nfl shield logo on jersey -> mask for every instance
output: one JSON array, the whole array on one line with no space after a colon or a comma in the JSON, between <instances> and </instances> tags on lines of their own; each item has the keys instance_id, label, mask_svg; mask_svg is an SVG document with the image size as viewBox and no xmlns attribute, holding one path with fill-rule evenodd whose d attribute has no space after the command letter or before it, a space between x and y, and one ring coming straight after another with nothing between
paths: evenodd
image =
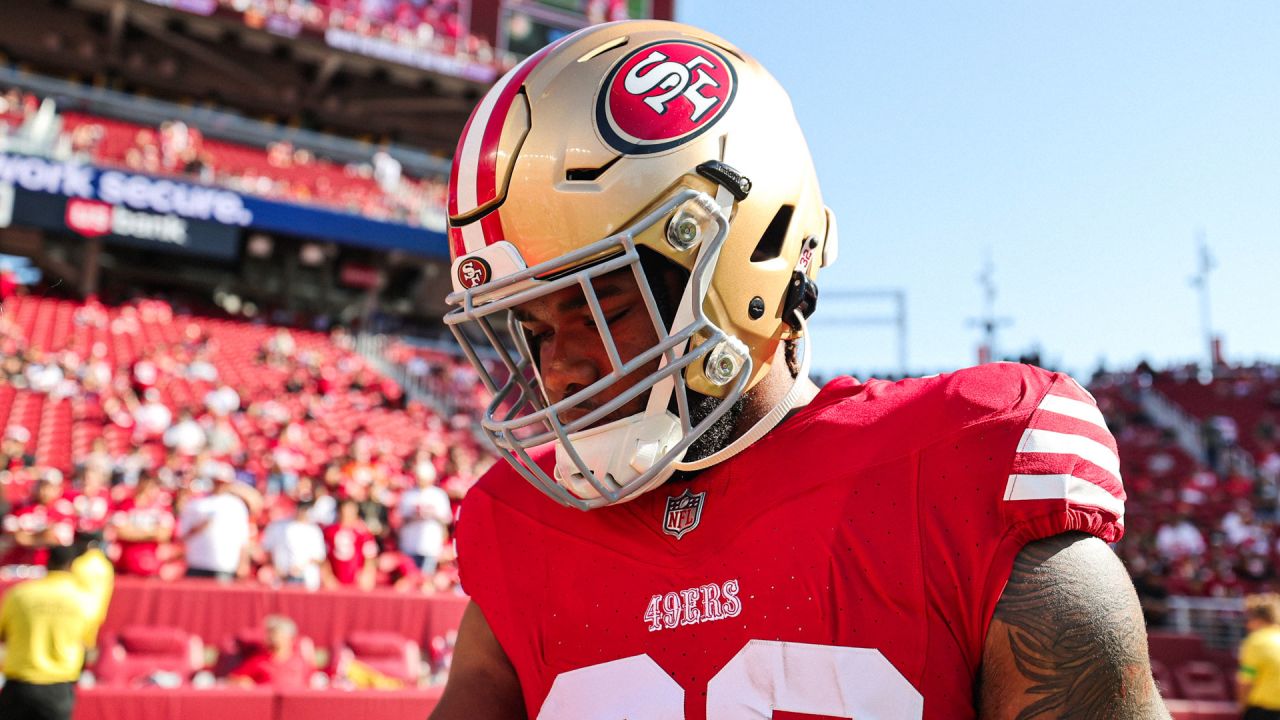
<instances>
[{"instance_id":1,"label":"nfl shield logo on jersey","mask_svg":"<svg viewBox=\"0 0 1280 720\"><path fill-rule=\"evenodd\" d=\"M697 527L701 518L706 492L693 493L687 488L682 495L667 498L663 527L664 532L673 536L678 540L685 534Z\"/></svg>"}]
</instances>

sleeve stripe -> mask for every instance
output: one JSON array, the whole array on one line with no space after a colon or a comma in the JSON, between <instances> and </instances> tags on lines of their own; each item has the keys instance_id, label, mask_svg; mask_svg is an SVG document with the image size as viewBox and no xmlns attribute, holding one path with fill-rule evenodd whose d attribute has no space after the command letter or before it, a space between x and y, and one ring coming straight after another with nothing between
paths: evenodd
<instances>
[{"instance_id":1,"label":"sleeve stripe","mask_svg":"<svg viewBox=\"0 0 1280 720\"><path fill-rule=\"evenodd\" d=\"M1110 473L1119 483L1120 473L1120 462L1116 451L1092 439L1080 435L1063 433L1040 429L1029 428L1025 430L1017 453L1037 453L1075 455L1094 464Z\"/></svg>"},{"instance_id":2,"label":"sleeve stripe","mask_svg":"<svg viewBox=\"0 0 1280 720\"><path fill-rule=\"evenodd\" d=\"M1020 475L1070 475L1093 483L1119 498L1124 498L1123 484L1110 472L1092 463L1073 455L1064 455L1024 453L1019 455L1008 473Z\"/></svg>"},{"instance_id":3,"label":"sleeve stripe","mask_svg":"<svg viewBox=\"0 0 1280 720\"><path fill-rule=\"evenodd\" d=\"M1123 518L1123 501L1096 484L1067 474L1043 475L1026 475L1017 474L1009 476L1005 494L1005 500L1015 501L1022 500L1065 499L1078 504L1098 507L1111 513L1119 518Z\"/></svg>"},{"instance_id":4,"label":"sleeve stripe","mask_svg":"<svg viewBox=\"0 0 1280 720\"><path fill-rule=\"evenodd\" d=\"M1118 449L1113 435L1104 427L1100 427L1089 422L1067 415L1053 412L1039 411L1026 427L1032 429L1082 437L1088 439L1105 447L1113 454L1118 455Z\"/></svg>"},{"instance_id":5,"label":"sleeve stripe","mask_svg":"<svg viewBox=\"0 0 1280 720\"><path fill-rule=\"evenodd\" d=\"M1096 405L1096 401L1092 395L1073 378L1064 375L1060 375L1061 382L1055 382L1051 388L1050 393L1057 395L1084 402L1092 405Z\"/></svg>"},{"instance_id":6,"label":"sleeve stripe","mask_svg":"<svg viewBox=\"0 0 1280 720\"><path fill-rule=\"evenodd\" d=\"M1050 394L1045 396L1038 408L1045 411L1067 416L1092 424L1105 432L1109 432L1102 414L1095 405L1066 397Z\"/></svg>"}]
</instances>

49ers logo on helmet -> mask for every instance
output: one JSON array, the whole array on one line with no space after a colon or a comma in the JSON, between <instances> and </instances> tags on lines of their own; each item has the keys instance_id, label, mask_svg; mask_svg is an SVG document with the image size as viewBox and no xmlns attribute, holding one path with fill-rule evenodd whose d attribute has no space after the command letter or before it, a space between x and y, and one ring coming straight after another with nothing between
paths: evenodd
<instances>
[{"instance_id":1,"label":"49ers logo on helmet","mask_svg":"<svg viewBox=\"0 0 1280 720\"><path fill-rule=\"evenodd\" d=\"M607 76L596 100L596 125L603 139L613 148L627 155L653 154L674 148L699 136L718 120L732 103L736 89L736 74L732 65L721 52L707 45L691 41L661 41L637 48L621 60Z\"/></svg>"},{"instance_id":2,"label":"49ers logo on helmet","mask_svg":"<svg viewBox=\"0 0 1280 720\"><path fill-rule=\"evenodd\" d=\"M488 282L492 272L490 266L484 259L477 257L472 257L464 260L457 266L457 277L461 286L468 289L477 287Z\"/></svg>"}]
</instances>

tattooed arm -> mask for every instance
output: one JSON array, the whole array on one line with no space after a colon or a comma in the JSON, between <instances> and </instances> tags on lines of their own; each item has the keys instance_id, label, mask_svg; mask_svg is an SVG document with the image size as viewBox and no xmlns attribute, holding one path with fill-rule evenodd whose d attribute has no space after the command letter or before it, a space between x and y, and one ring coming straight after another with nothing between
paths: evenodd
<instances>
[{"instance_id":1,"label":"tattooed arm","mask_svg":"<svg viewBox=\"0 0 1280 720\"><path fill-rule=\"evenodd\" d=\"M1137 597L1127 573L1116 556L1101 540L1079 533L1069 533L1031 543L1019 553L987 634L978 692L980 716L983 720L1046 720L1069 719L1150 720L1170 718L1152 679L1143 617Z\"/></svg>"}]
</instances>

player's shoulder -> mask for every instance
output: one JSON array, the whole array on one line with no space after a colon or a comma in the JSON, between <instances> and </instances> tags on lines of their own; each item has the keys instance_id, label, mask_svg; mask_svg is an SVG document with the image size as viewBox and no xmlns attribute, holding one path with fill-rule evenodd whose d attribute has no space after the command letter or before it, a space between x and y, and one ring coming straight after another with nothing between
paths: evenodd
<instances>
[{"instance_id":1,"label":"player's shoulder","mask_svg":"<svg viewBox=\"0 0 1280 720\"><path fill-rule=\"evenodd\" d=\"M532 511L544 506L555 508L561 507L537 490L510 462L499 460L490 467L468 491L462 502L461 514L467 514L468 508L481 506L503 508L524 512ZM530 458L545 471L550 473L554 460L554 451L550 445L536 449L530 454Z\"/></svg>"},{"instance_id":2,"label":"player's shoulder","mask_svg":"<svg viewBox=\"0 0 1280 720\"><path fill-rule=\"evenodd\" d=\"M1065 376L1028 364L1006 362L990 363L932 376L904 381L901 391L909 400L919 404L924 408L945 410L948 416L967 423L980 422L1009 415L1028 413L1036 407L1052 386L1065 382L1075 383Z\"/></svg>"},{"instance_id":3,"label":"player's shoulder","mask_svg":"<svg viewBox=\"0 0 1280 720\"><path fill-rule=\"evenodd\" d=\"M1065 394L1092 403L1087 392L1067 376L1030 365L1015 363L992 363L941 374L891 381L874 379L861 383L850 378L840 378L829 383L819 396L813 416L834 429L864 428L896 437L939 438L984 423L1025 423L1050 393Z\"/></svg>"}]
</instances>

